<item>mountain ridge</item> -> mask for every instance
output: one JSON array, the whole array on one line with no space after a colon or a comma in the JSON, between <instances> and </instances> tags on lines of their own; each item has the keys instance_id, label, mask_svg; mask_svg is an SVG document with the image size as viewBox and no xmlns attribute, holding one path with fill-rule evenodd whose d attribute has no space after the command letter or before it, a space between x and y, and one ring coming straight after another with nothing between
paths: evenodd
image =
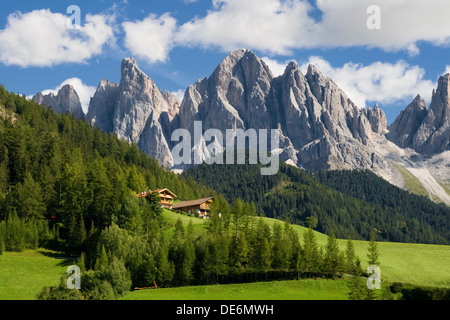
<instances>
[{"instance_id":1,"label":"mountain ridge","mask_svg":"<svg viewBox=\"0 0 450 320\"><path fill-rule=\"evenodd\" d=\"M372 108L359 108L333 80L325 76L313 65L309 65L305 76L296 63L287 64L284 74L275 77L266 63L250 50L240 49L231 53L220 63L209 77L200 79L186 89L182 102L167 91L160 90L149 76L140 70L134 57L122 60L120 84L116 84L105 80L101 81L91 101L87 119L90 123L127 141L136 143L140 149L156 159L163 167L183 169L175 166L171 151L174 146L170 134L179 127L193 132L194 121L202 121L203 131L212 128L220 130L226 138L226 129L277 129L280 137L281 160L298 167L313 171L339 169L369 169L398 187L405 188L405 178L396 166L400 165L416 175L419 171L410 170L409 164L414 163L413 167L428 171L437 186L450 183L450 175L445 172L445 156L442 169L429 162L429 154L411 148L410 142L415 139L410 137L419 130L426 131L428 127L422 124L425 119L433 126L438 119L445 125L449 122L446 114L437 118L435 114L440 110L446 110L447 97L444 80L433 95L433 119L430 110L422 120L420 98L416 99L420 107L408 106L399 116L397 125L388 126L384 112L376 105ZM207 155L200 152L207 143L202 139L200 147L192 148L191 153L197 153L203 160ZM445 142L446 130L434 135L434 143ZM438 192L442 201L450 203L450 196L446 197L443 189ZM429 188L430 195L437 193Z\"/></svg>"}]
</instances>

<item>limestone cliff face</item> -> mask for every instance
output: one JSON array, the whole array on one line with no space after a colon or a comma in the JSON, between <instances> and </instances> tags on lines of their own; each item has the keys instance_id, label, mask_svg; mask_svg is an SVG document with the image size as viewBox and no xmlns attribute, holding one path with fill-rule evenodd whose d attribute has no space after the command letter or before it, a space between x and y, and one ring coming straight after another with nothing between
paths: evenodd
<instances>
[{"instance_id":1,"label":"limestone cliff face","mask_svg":"<svg viewBox=\"0 0 450 320\"><path fill-rule=\"evenodd\" d=\"M268 66L251 51L242 49L231 53L224 59L209 77L200 79L186 90L182 101L167 91L161 91L149 76L141 71L133 58L123 59L121 67L121 79L119 85L103 79L91 100L87 120L104 131L113 133L129 142L134 142L145 152L159 161L163 167L174 168L174 160L171 152L176 142L171 141L172 132L180 128L187 129L194 137L194 121L202 121L203 132L209 129L218 129L226 140L227 129L275 129L280 137L281 161L310 170L337 169L369 169L401 188L405 183L397 166L402 166L413 174L429 169L437 179L427 190L438 195L435 190L440 187L437 181L450 181L446 151L450 150L450 115L449 74L440 77L438 87L434 93L429 110L420 95L401 113L393 124L388 128L385 114L376 104L373 108L361 109L330 79L324 75L312 64L304 75L296 63L290 63L281 76L274 77ZM55 96L38 94L34 97L35 101L54 108L56 112L72 112L84 118L78 96L72 87L66 86ZM198 146L192 145L191 154L195 158L208 156L207 141L201 139ZM426 158L422 159L422 154L435 154L441 160L425 164Z\"/></svg>"},{"instance_id":2,"label":"limestone cliff face","mask_svg":"<svg viewBox=\"0 0 450 320\"><path fill-rule=\"evenodd\" d=\"M280 135L281 159L309 169L324 169L337 167L368 168L383 161L374 158L371 151L364 149L375 135L384 133L387 125L384 113L377 107L367 110L359 109L331 79L327 78L313 65L309 66L307 74L303 75L295 63L289 64L282 76L275 78L266 64L251 51L241 49L230 54L216 69L210 77L201 79L187 89L179 112L177 126L188 129L192 132L194 121L202 121L204 130L215 128L225 133L227 129L277 129Z\"/></svg>"},{"instance_id":3,"label":"limestone cliff face","mask_svg":"<svg viewBox=\"0 0 450 320\"><path fill-rule=\"evenodd\" d=\"M437 89L433 91L431 104L428 110L426 104L419 96L399 115L394 123L389 128L389 133L387 137L401 147L411 148L422 154L438 154L450 150L450 86L449 84L450 74L445 74L439 78Z\"/></svg>"},{"instance_id":4,"label":"limestone cliff face","mask_svg":"<svg viewBox=\"0 0 450 320\"><path fill-rule=\"evenodd\" d=\"M127 141L136 143L142 150L159 161L162 166L169 167L173 166L173 159L165 135L165 131L178 111L180 102L176 97L168 92L161 92L151 78L141 71L133 58L127 58L122 61L120 84L112 83L106 80L102 80L93 98L91 99L88 116L90 123L107 132L114 132L119 138L123 138Z\"/></svg>"},{"instance_id":5,"label":"limestone cliff face","mask_svg":"<svg viewBox=\"0 0 450 320\"><path fill-rule=\"evenodd\" d=\"M121 79L119 85L103 79L91 101L87 118L90 123L127 141L136 143L141 149L167 167L173 166L171 134L176 128L188 129L193 137L194 121L202 121L204 131L212 128L220 130L226 140L226 131L230 129L276 129L280 138L281 160L312 170L335 168L371 168L387 165L368 146L373 139L386 131L386 119L383 111L376 106L372 109L359 109L332 80L326 77L312 64L304 76L295 62L288 65L283 75L275 78L268 66L250 50L240 49L228 55L209 77L201 79L187 89L182 102L167 91L161 91L149 76L141 71L133 58L123 59L121 67Z\"/></svg>"},{"instance_id":6,"label":"limestone cliff face","mask_svg":"<svg viewBox=\"0 0 450 320\"><path fill-rule=\"evenodd\" d=\"M392 141L402 148L412 147L413 143L413 139L418 129L421 125L423 121L427 114L427 109L426 102L418 95L407 107L404 111L403 109L400 114L389 128L389 133L385 136Z\"/></svg>"},{"instance_id":7,"label":"limestone cliff face","mask_svg":"<svg viewBox=\"0 0 450 320\"><path fill-rule=\"evenodd\" d=\"M90 102L89 110L87 116L87 120L92 126L96 126L103 131L109 132L113 132L113 121L118 95L119 89L119 85L104 79L100 83L93 97Z\"/></svg>"},{"instance_id":8,"label":"limestone cliff face","mask_svg":"<svg viewBox=\"0 0 450 320\"><path fill-rule=\"evenodd\" d=\"M437 90L433 91L432 100L430 107L426 116L413 138L413 146L418 152L430 154L439 153L445 151L450 150L450 88L449 84L450 74L446 74L439 78Z\"/></svg>"},{"instance_id":9,"label":"limestone cliff face","mask_svg":"<svg viewBox=\"0 0 450 320\"><path fill-rule=\"evenodd\" d=\"M60 113L64 114L68 112L75 115L80 119L86 118L83 111L79 97L73 86L69 85L64 85L58 92L56 96L52 93L45 95L41 93L36 94L33 98L33 100L40 104L50 107L56 112L54 113Z\"/></svg>"},{"instance_id":10,"label":"limestone cliff face","mask_svg":"<svg viewBox=\"0 0 450 320\"><path fill-rule=\"evenodd\" d=\"M280 111L278 118L286 136L290 138L295 148L299 151L298 160L298 165L313 170L335 168L371 168L374 164L374 158L371 151L366 147L378 132L385 128L385 117L383 112L377 108L375 112L358 108L332 80L326 77L313 65L308 66L307 74L303 75L295 63L291 63L287 67L283 75L275 79L272 94L272 100L275 106L274 110Z\"/></svg>"}]
</instances>

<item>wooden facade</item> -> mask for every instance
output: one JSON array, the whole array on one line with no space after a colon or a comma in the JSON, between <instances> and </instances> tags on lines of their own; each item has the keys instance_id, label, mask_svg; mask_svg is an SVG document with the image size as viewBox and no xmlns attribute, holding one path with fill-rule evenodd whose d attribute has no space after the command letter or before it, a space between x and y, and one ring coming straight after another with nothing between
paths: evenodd
<instances>
[{"instance_id":1,"label":"wooden facade","mask_svg":"<svg viewBox=\"0 0 450 320\"><path fill-rule=\"evenodd\" d=\"M194 200L178 203L174 205L173 206L173 210L179 210L185 212L189 214L196 214L200 217L204 218L205 219L209 217L212 203L214 198L213 197L209 197L209 198Z\"/></svg>"},{"instance_id":2,"label":"wooden facade","mask_svg":"<svg viewBox=\"0 0 450 320\"><path fill-rule=\"evenodd\" d=\"M148 193L152 193L153 192L157 193L161 200L160 203L162 208L166 208L172 210L174 201L177 197L173 192L166 188L162 189L160 189L153 191L149 191L143 192L137 195L139 197L145 197Z\"/></svg>"}]
</instances>

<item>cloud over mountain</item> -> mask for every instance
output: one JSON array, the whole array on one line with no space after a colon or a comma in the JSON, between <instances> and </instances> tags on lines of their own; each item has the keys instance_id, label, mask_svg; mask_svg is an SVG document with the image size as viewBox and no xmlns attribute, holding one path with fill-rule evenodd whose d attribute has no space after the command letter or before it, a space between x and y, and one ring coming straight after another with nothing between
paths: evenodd
<instances>
[{"instance_id":1,"label":"cloud over mountain","mask_svg":"<svg viewBox=\"0 0 450 320\"><path fill-rule=\"evenodd\" d=\"M25 13L16 12L9 15L6 27L0 31L0 61L6 65L13 65L23 67L48 67L64 63L84 63L89 59L97 55L101 54L105 45L114 41L114 31L109 17L104 15L95 15L87 14L81 26L75 29L71 29L67 27L68 16L60 13L54 13L47 9L42 9Z\"/></svg>"}]
</instances>

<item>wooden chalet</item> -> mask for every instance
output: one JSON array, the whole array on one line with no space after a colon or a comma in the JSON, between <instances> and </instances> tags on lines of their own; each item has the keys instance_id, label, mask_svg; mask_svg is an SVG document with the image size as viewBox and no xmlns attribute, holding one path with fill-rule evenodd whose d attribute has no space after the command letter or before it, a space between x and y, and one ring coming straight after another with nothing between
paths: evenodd
<instances>
[{"instance_id":1,"label":"wooden chalet","mask_svg":"<svg viewBox=\"0 0 450 320\"><path fill-rule=\"evenodd\" d=\"M173 210L179 210L187 213L190 214L196 213L200 217L204 218L205 219L209 217L210 213L210 208L214 198L213 197L209 197L209 198L194 200L183 202L178 203L173 205Z\"/></svg>"},{"instance_id":2,"label":"wooden chalet","mask_svg":"<svg viewBox=\"0 0 450 320\"><path fill-rule=\"evenodd\" d=\"M139 197L144 197L149 193L153 193L151 192L157 193L161 200L160 203L162 208L166 208L172 210L174 199L178 198L177 197L173 192L166 188L162 189L160 189L152 191L149 191L143 192L137 195Z\"/></svg>"}]
</instances>

